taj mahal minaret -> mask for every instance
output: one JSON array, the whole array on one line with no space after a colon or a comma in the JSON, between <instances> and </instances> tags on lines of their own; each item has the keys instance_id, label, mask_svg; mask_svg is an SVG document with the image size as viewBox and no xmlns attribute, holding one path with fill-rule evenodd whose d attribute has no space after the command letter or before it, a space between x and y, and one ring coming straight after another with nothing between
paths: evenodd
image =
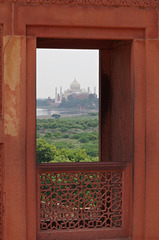
<instances>
[{"instance_id":1,"label":"taj mahal minaret","mask_svg":"<svg viewBox=\"0 0 159 240\"><path fill-rule=\"evenodd\" d=\"M63 99L64 100L68 100L67 99L69 95L73 95L76 98L86 98L91 94L90 87L88 87L86 91L86 89L81 89L80 84L76 79L76 77L73 82L70 85L70 89L69 87L66 91L62 92L62 87L60 87L60 92L58 95L57 90L57 86L55 89L55 103L61 103ZM96 94L96 87L94 87L94 94Z\"/></svg>"}]
</instances>

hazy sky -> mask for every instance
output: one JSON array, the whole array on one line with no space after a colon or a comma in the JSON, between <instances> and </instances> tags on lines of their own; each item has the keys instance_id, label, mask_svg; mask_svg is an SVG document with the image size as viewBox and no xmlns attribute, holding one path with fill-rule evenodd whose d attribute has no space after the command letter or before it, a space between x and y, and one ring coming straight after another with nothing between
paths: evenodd
<instances>
[{"instance_id":1,"label":"hazy sky","mask_svg":"<svg viewBox=\"0 0 159 240\"><path fill-rule=\"evenodd\" d=\"M60 89L60 86L62 86L62 91L67 90L75 78L80 83L80 87L87 89L89 85L91 91L94 92L94 87L96 87L98 92L99 70L99 54L98 50L81 50L47 49L37 49L37 75L36 73L37 79L37 98L45 98L49 97L54 98L55 96L55 88L56 86L59 93Z\"/></svg>"}]
</instances>

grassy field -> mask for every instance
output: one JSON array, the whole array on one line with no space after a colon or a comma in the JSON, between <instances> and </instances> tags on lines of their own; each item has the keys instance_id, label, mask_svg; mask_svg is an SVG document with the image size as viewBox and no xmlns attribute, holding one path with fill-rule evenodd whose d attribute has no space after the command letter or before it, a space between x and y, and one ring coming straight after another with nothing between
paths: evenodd
<instances>
[{"instance_id":1,"label":"grassy field","mask_svg":"<svg viewBox=\"0 0 159 240\"><path fill-rule=\"evenodd\" d=\"M87 115L61 118L41 119L37 119L37 127L36 125L37 132L37 141L39 140L38 139L42 139L49 144L51 144L55 146L57 150L64 149L70 149L74 151L76 151L79 149L83 149L92 161L98 161L99 149L99 140L98 131L99 125L98 118L98 114L94 113L88 113Z\"/></svg>"}]
</instances>

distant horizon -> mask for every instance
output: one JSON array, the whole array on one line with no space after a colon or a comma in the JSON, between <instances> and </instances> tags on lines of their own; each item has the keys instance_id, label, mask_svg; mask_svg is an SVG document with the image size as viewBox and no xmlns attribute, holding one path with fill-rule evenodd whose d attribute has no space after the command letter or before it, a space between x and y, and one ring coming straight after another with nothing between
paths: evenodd
<instances>
[{"instance_id":1,"label":"distant horizon","mask_svg":"<svg viewBox=\"0 0 159 240\"><path fill-rule=\"evenodd\" d=\"M36 99L48 99L50 97L43 97L37 98L36 96ZM50 99L54 99L56 98L52 98ZM98 96L97 99L99 98ZM91 94L91 93L90 92L90 94Z\"/></svg>"},{"instance_id":2,"label":"distant horizon","mask_svg":"<svg viewBox=\"0 0 159 240\"><path fill-rule=\"evenodd\" d=\"M99 87L99 50L90 50L68 49L37 49L37 57L36 74L37 82L36 95L36 99L45 99L49 98L54 99L55 97L55 90L56 86L59 94L61 86L63 92L70 88L70 84L74 81L75 77L78 82L79 82L81 89L88 89L89 86L91 92L94 93L94 87L96 87L96 92L98 97Z\"/></svg>"},{"instance_id":3,"label":"distant horizon","mask_svg":"<svg viewBox=\"0 0 159 240\"><path fill-rule=\"evenodd\" d=\"M92 90L88 85L87 89L85 88L81 88L80 86L80 89L85 89L87 92L88 86L90 89L90 94L94 94L94 88ZM55 97L52 97L52 98L49 96L47 97L39 97L37 98L36 96L36 99L48 99L48 98L55 99ZM57 87L57 92L60 93L60 87L62 87L62 92L64 93L68 88L67 89L63 89L63 88L61 85L58 89ZM77 80L79 84L81 83ZM93 86L95 87L97 86ZM76 78L75 77L75 79L76 79ZM70 84L71 84L71 83L70 82ZM56 88L56 87L55 86L55 88Z\"/></svg>"}]
</instances>

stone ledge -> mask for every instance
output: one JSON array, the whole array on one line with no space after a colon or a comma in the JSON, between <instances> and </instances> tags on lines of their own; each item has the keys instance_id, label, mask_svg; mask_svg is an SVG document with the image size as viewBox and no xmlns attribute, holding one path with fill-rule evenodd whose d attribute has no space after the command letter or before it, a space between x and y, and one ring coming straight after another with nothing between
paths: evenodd
<instances>
[{"instance_id":1,"label":"stone ledge","mask_svg":"<svg viewBox=\"0 0 159 240\"><path fill-rule=\"evenodd\" d=\"M61 5L68 5L95 6L102 6L127 7L133 7L152 8L158 8L159 6L159 0L70 0L72 1L68 0L8 0L10 1L5 0L1 0L0 3L11 3L23 5L35 5L33 6L40 5L46 5L46 6L58 4Z\"/></svg>"}]
</instances>

